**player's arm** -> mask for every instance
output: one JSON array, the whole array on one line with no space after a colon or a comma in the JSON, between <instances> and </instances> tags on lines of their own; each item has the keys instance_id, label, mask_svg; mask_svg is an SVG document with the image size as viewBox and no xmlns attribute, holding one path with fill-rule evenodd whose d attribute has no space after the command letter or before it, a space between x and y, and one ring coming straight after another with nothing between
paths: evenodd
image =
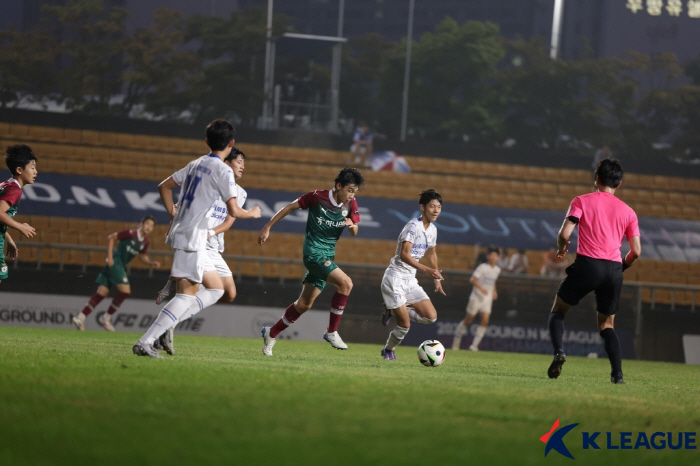
<instances>
[{"instance_id":1,"label":"player's arm","mask_svg":"<svg viewBox=\"0 0 700 466\"><path fill-rule=\"evenodd\" d=\"M20 223L16 221L6 213L11 207L10 203L3 199L4 200L0 200L0 223L12 228L16 229L23 235L28 238L32 237L36 234L35 229L26 223Z\"/></svg>"},{"instance_id":2,"label":"player's arm","mask_svg":"<svg viewBox=\"0 0 700 466\"><path fill-rule=\"evenodd\" d=\"M242 208L238 205L236 197L232 197L226 201L227 208L230 216L237 218L246 219L255 219L261 217L261 210L259 206L256 206L251 209L247 210Z\"/></svg>"},{"instance_id":3,"label":"player's arm","mask_svg":"<svg viewBox=\"0 0 700 466\"><path fill-rule=\"evenodd\" d=\"M118 235L118 231L108 235L107 248L107 257L106 261L108 266L111 267L114 265L113 255L113 251L115 244L119 241L117 237Z\"/></svg>"},{"instance_id":4,"label":"player's arm","mask_svg":"<svg viewBox=\"0 0 700 466\"><path fill-rule=\"evenodd\" d=\"M140 253L138 256L140 261L154 268L159 268L160 266L160 262L158 261L152 260L148 255L144 253Z\"/></svg>"},{"instance_id":5,"label":"player's arm","mask_svg":"<svg viewBox=\"0 0 700 466\"><path fill-rule=\"evenodd\" d=\"M578 223L578 219L576 217L568 216L564 221L558 233L557 238L557 257L563 258L567 253L570 242L569 240L574 229Z\"/></svg>"},{"instance_id":6,"label":"player's arm","mask_svg":"<svg viewBox=\"0 0 700 466\"><path fill-rule=\"evenodd\" d=\"M489 294L488 293L487 290L480 285L479 281L479 277L477 277L474 273L470 279L470 283L485 295Z\"/></svg>"},{"instance_id":7,"label":"player's arm","mask_svg":"<svg viewBox=\"0 0 700 466\"><path fill-rule=\"evenodd\" d=\"M405 263L417 269L426 274L435 280L442 280L441 270L424 265L419 262L412 257L410 253L413 245L413 243L409 241L403 241L401 248L400 259Z\"/></svg>"},{"instance_id":8,"label":"player's arm","mask_svg":"<svg viewBox=\"0 0 700 466\"><path fill-rule=\"evenodd\" d=\"M435 246L427 249L425 257L430 267L437 270L438 268L438 260ZM439 292L444 295L447 296L442 287L442 279L434 279L435 287L435 292Z\"/></svg>"},{"instance_id":9,"label":"player's arm","mask_svg":"<svg viewBox=\"0 0 700 466\"><path fill-rule=\"evenodd\" d=\"M18 249L16 245L8 232L5 232L5 242L7 245L7 249L6 260L15 260L18 255Z\"/></svg>"},{"instance_id":10,"label":"player's arm","mask_svg":"<svg viewBox=\"0 0 700 466\"><path fill-rule=\"evenodd\" d=\"M162 202L166 210L172 219L176 212L176 210L172 192L175 188L179 186L175 181L172 176L170 176L159 184L158 188Z\"/></svg>"},{"instance_id":11,"label":"player's arm","mask_svg":"<svg viewBox=\"0 0 700 466\"><path fill-rule=\"evenodd\" d=\"M214 228L209 231L209 237L215 236L221 233L229 230L237 218L230 216L232 215L227 215L226 220Z\"/></svg>"},{"instance_id":12,"label":"player's arm","mask_svg":"<svg viewBox=\"0 0 700 466\"><path fill-rule=\"evenodd\" d=\"M300 207L298 200L295 201L285 206L276 213L270 220L262 229L258 239L258 243L262 245L269 237L270 230L275 224L295 210L299 209Z\"/></svg>"},{"instance_id":13,"label":"player's arm","mask_svg":"<svg viewBox=\"0 0 700 466\"><path fill-rule=\"evenodd\" d=\"M640 236L635 236L627 239L630 246L630 250L625 257L623 261L623 270L625 270L631 266L641 255L641 243Z\"/></svg>"},{"instance_id":14,"label":"player's arm","mask_svg":"<svg viewBox=\"0 0 700 466\"><path fill-rule=\"evenodd\" d=\"M359 226L359 225L353 222L351 218L347 217L345 219L345 226L347 226L349 231L352 236L356 236L358 234Z\"/></svg>"}]
</instances>

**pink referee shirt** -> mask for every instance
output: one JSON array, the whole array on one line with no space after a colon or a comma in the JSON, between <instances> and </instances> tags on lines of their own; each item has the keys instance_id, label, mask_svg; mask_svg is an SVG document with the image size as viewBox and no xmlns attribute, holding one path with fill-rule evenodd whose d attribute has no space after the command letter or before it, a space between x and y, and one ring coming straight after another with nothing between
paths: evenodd
<instances>
[{"instance_id":1,"label":"pink referee shirt","mask_svg":"<svg viewBox=\"0 0 700 466\"><path fill-rule=\"evenodd\" d=\"M620 250L623 238L631 238L640 235L637 216L633 209L610 193L602 192L597 192L576 197L573 199L566 217L572 216L579 219L579 224L577 254L593 258L621 262L622 260Z\"/></svg>"}]
</instances>

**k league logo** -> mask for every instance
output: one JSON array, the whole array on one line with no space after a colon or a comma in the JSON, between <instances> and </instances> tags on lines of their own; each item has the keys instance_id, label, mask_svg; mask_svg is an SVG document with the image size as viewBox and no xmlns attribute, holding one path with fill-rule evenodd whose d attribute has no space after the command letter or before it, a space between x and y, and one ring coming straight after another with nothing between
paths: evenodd
<instances>
[{"instance_id":1,"label":"k league logo","mask_svg":"<svg viewBox=\"0 0 700 466\"><path fill-rule=\"evenodd\" d=\"M560 422L558 418L551 428L549 432L540 437L540 441L546 444L545 451L545 458L551 450L555 450L562 455L571 459L575 459L568 450L563 440L564 436L570 431L578 425L578 423L568 425L559 429Z\"/></svg>"}]
</instances>

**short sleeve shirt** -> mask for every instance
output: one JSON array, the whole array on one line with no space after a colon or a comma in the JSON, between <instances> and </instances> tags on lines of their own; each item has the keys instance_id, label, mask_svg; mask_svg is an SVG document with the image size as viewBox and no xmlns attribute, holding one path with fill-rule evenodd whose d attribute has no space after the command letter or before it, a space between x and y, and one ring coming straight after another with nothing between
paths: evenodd
<instances>
[{"instance_id":1,"label":"short sleeve shirt","mask_svg":"<svg viewBox=\"0 0 700 466\"><path fill-rule=\"evenodd\" d=\"M119 263L124 266L128 264L133 258L139 254L146 254L149 246L149 239L141 235L141 231L138 229L132 229L130 230L124 230L117 233L117 238L119 242L113 252L113 258L115 263Z\"/></svg>"},{"instance_id":2,"label":"short sleeve shirt","mask_svg":"<svg viewBox=\"0 0 700 466\"><path fill-rule=\"evenodd\" d=\"M208 214L209 221L208 225L208 229L214 229L226 220L227 216L229 215L227 206L219 197L212 206ZM216 250L222 253L224 252L224 231L218 234L209 238L207 242L207 249ZM242 209L247 199L247 192L237 184L237 203Z\"/></svg>"},{"instance_id":3,"label":"short sleeve shirt","mask_svg":"<svg viewBox=\"0 0 700 466\"><path fill-rule=\"evenodd\" d=\"M181 186L180 196L178 202L179 206L166 239L167 244L176 249L195 251L206 249L209 220L208 214L215 201L219 198L225 203L230 199L238 196L233 171L217 156L213 154L208 154L190 162L187 166L172 175L172 179Z\"/></svg>"},{"instance_id":4,"label":"short sleeve shirt","mask_svg":"<svg viewBox=\"0 0 700 466\"><path fill-rule=\"evenodd\" d=\"M596 192L576 197L572 200L566 217L574 217L578 219L578 238L577 253L592 258L620 262L622 261L620 250L623 238L631 238L640 235L637 216L633 209L612 194L604 192Z\"/></svg>"},{"instance_id":5,"label":"short sleeve shirt","mask_svg":"<svg viewBox=\"0 0 700 466\"><path fill-rule=\"evenodd\" d=\"M5 201L11 206L6 213L12 218L14 217L17 212L19 202L22 195L22 190L18 182L13 177L4 182L0 183L0 199ZM6 233L8 226L4 224L0 224L0 234L4 235Z\"/></svg>"},{"instance_id":6,"label":"short sleeve shirt","mask_svg":"<svg viewBox=\"0 0 700 466\"><path fill-rule=\"evenodd\" d=\"M476 268L472 276L478 280L479 285L487 290L487 295L485 295L476 287L473 288L472 295L476 295L480 297L492 297L492 293L501 271L501 268L496 265L492 267L487 263L483 263Z\"/></svg>"},{"instance_id":7,"label":"short sleeve shirt","mask_svg":"<svg viewBox=\"0 0 700 466\"><path fill-rule=\"evenodd\" d=\"M428 249L436 246L437 232L435 225L431 223L426 230L420 217L413 219L406 224L399 235L394 255L391 260L386 272L391 275L402 278L408 278L416 276L416 268L404 262L401 258L401 252L404 242L412 242L410 254L412 258L418 261L423 257Z\"/></svg>"},{"instance_id":8,"label":"short sleeve shirt","mask_svg":"<svg viewBox=\"0 0 700 466\"><path fill-rule=\"evenodd\" d=\"M356 224L360 222L360 218L357 201L354 197L348 204L337 204L333 197L333 191L323 190L317 190L306 194L296 199L301 209L309 210L306 228L303 250L304 256L321 255L331 257L335 256L335 245L345 227L345 219L349 218Z\"/></svg>"}]
</instances>

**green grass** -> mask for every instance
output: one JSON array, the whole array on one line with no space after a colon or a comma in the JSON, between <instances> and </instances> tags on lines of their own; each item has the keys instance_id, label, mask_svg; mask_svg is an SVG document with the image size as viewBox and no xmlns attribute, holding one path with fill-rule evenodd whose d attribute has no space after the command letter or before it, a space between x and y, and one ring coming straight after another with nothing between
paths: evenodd
<instances>
[{"instance_id":1,"label":"green grass","mask_svg":"<svg viewBox=\"0 0 700 466\"><path fill-rule=\"evenodd\" d=\"M177 355L160 361L131 355L135 334L0 327L0 465L15 465L192 464L251 465L540 465L545 464L700 465L699 450L605 450L582 449L581 432L700 431L700 368L678 364L624 361L626 386L611 385L607 359L570 358L559 380L546 378L549 356L486 352L448 352L445 364L437 369L420 366L413 347L399 347L395 363L381 359L378 345L351 344L349 351L335 351L325 342L278 341L272 359L261 355L261 340L176 336ZM576 462L553 452L544 458L544 444L538 440L559 417L562 425L580 423L564 439Z\"/></svg>"}]
</instances>

